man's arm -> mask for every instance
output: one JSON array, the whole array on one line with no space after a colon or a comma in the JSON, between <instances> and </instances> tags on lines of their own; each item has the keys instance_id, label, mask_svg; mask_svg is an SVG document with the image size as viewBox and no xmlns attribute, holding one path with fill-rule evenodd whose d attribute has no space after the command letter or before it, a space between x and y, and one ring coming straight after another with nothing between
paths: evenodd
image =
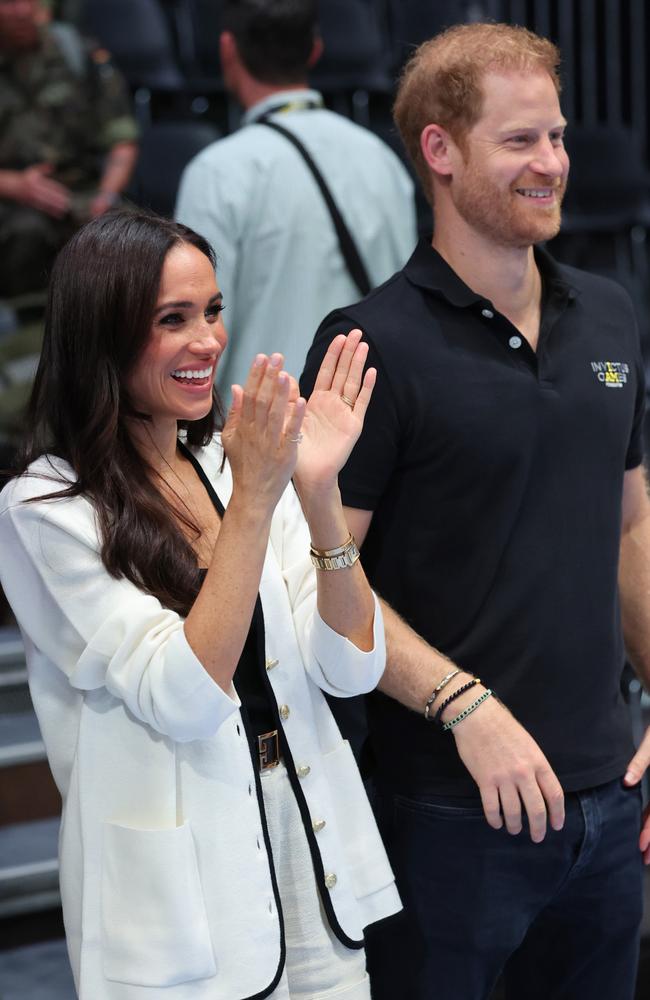
<instances>
[{"instance_id":1,"label":"man's arm","mask_svg":"<svg viewBox=\"0 0 650 1000\"><path fill-rule=\"evenodd\" d=\"M646 689L650 691L650 501L648 497L648 486L643 465L625 472L623 496L622 529L619 575L619 584L623 627L627 652L633 666ZM650 728L645 734L636 753L630 762L625 778L626 785L635 785L641 780L650 763ZM650 864L650 808L647 808L639 843L646 864Z\"/></svg>"},{"instance_id":2,"label":"man's arm","mask_svg":"<svg viewBox=\"0 0 650 1000\"><path fill-rule=\"evenodd\" d=\"M564 822L564 797L559 781L535 741L496 698L488 698L484 704L454 728L453 733L461 759L479 788L487 822L495 829L501 828L504 822L509 833L516 834L522 829L521 809L522 801L528 818L531 838L535 843L544 839L548 820L553 829L561 829ZM421 712L434 689L455 666L451 661L428 644L389 606L382 601L387 645L387 666L379 685L379 689L414 711ZM372 512L345 507L348 526L360 547L372 521ZM476 698L486 688L478 685L456 699L443 713L443 722L453 717ZM444 695L450 694L469 679L462 671L447 684Z\"/></svg>"},{"instance_id":3,"label":"man's arm","mask_svg":"<svg viewBox=\"0 0 650 1000\"><path fill-rule=\"evenodd\" d=\"M623 493L622 526L619 577L622 617L627 652L634 667L646 687L650 688L650 500L648 496L648 485L643 465L625 472Z\"/></svg>"},{"instance_id":4,"label":"man's arm","mask_svg":"<svg viewBox=\"0 0 650 1000\"><path fill-rule=\"evenodd\" d=\"M90 212L93 218L102 214L114 204L116 199L126 188L133 172L138 156L138 144L134 141L123 141L115 144L108 153L101 178L98 187L98 191L92 201Z\"/></svg>"},{"instance_id":5,"label":"man's arm","mask_svg":"<svg viewBox=\"0 0 650 1000\"><path fill-rule=\"evenodd\" d=\"M54 218L63 218L69 210L71 199L70 191L63 185L49 176L53 169L52 164L40 163L21 170L0 170L0 199L4 199L28 206Z\"/></svg>"},{"instance_id":6,"label":"man's arm","mask_svg":"<svg viewBox=\"0 0 650 1000\"><path fill-rule=\"evenodd\" d=\"M117 197L127 188L137 161L139 150L138 143L139 129L133 114L133 104L125 79L113 63L107 50L92 39L82 38L68 26L86 51L85 72L84 82L90 93L95 125L92 147L93 151L101 151L104 160L97 191L90 205L90 217L99 216L115 204Z\"/></svg>"}]
</instances>

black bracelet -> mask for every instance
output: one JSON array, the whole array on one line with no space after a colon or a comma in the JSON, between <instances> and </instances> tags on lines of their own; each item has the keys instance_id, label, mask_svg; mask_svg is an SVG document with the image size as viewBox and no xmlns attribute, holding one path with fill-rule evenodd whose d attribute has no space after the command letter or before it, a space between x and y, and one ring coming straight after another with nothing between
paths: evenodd
<instances>
[{"instance_id":1,"label":"black bracelet","mask_svg":"<svg viewBox=\"0 0 650 1000\"><path fill-rule=\"evenodd\" d=\"M480 678L476 677L460 687L445 699L440 705L434 717L434 721L441 723L441 716L445 708L454 700L480 682Z\"/></svg>"}]
</instances>

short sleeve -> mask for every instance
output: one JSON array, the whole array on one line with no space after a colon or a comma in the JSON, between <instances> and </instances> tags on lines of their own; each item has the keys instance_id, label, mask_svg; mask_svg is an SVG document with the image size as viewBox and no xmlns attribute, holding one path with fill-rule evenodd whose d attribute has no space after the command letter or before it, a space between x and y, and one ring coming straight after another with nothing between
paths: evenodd
<instances>
[{"instance_id":1,"label":"short sleeve","mask_svg":"<svg viewBox=\"0 0 650 1000\"><path fill-rule=\"evenodd\" d=\"M637 325L633 318L633 328L635 351L635 357L634 370L636 382L635 405L633 422L625 462L625 469L629 470L636 467L642 463L645 451L644 428L646 405L646 384L644 368Z\"/></svg>"},{"instance_id":2,"label":"short sleeve","mask_svg":"<svg viewBox=\"0 0 650 1000\"><path fill-rule=\"evenodd\" d=\"M364 340L370 345L366 368L374 366L377 370L377 378L366 416L362 433L339 477L339 481L343 502L346 506L371 511L375 510L384 494L397 463L400 452L401 431L397 405L392 391L387 368L370 335L364 329ZM349 332L356 327L353 318L342 312L336 312L329 315L321 324L308 354L304 371L300 381L301 394L307 399L312 391L320 365L331 342L337 334Z\"/></svg>"},{"instance_id":3,"label":"short sleeve","mask_svg":"<svg viewBox=\"0 0 650 1000\"><path fill-rule=\"evenodd\" d=\"M124 78L108 57L105 50L88 42L89 54L89 72L93 77L94 89L96 96L94 115L96 125L95 140L98 149L108 151L120 142L136 142L139 135L131 101Z\"/></svg>"}]
</instances>

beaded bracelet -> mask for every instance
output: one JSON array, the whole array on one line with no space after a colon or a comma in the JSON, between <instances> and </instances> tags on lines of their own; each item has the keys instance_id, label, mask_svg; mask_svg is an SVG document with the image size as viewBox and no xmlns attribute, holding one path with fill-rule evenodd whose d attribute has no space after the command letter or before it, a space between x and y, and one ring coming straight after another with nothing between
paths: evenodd
<instances>
[{"instance_id":1,"label":"beaded bracelet","mask_svg":"<svg viewBox=\"0 0 650 1000\"><path fill-rule=\"evenodd\" d=\"M457 689L442 702L437 711L434 718L434 721L441 722L441 716L445 708L454 700L480 682L480 678L474 677L468 682Z\"/></svg>"},{"instance_id":2,"label":"beaded bracelet","mask_svg":"<svg viewBox=\"0 0 650 1000\"><path fill-rule=\"evenodd\" d=\"M488 688L472 703L464 709L455 717L442 725L443 732L451 730L471 714L488 698L493 695L493 691Z\"/></svg>"},{"instance_id":3,"label":"beaded bracelet","mask_svg":"<svg viewBox=\"0 0 650 1000\"><path fill-rule=\"evenodd\" d=\"M431 721L430 716L430 711L433 704L441 690L460 672L460 668L456 668L447 674L436 687L425 704L424 712L424 716L427 721Z\"/></svg>"}]
</instances>

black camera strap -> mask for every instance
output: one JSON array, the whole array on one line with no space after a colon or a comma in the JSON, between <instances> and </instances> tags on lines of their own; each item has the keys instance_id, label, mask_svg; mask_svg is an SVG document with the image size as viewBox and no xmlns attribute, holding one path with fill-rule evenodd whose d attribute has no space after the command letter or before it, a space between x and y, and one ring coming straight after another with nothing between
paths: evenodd
<instances>
[{"instance_id":1,"label":"black camera strap","mask_svg":"<svg viewBox=\"0 0 650 1000\"><path fill-rule=\"evenodd\" d=\"M294 133L275 122L265 117L258 120L256 124L264 125L283 135L287 140L291 142L300 153L313 175L328 209L335 229L344 261L351 276L358 288L362 296L366 295L372 288L367 271L351 234L331 193L320 171L308 151Z\"/></svg>"}]
</instances>

